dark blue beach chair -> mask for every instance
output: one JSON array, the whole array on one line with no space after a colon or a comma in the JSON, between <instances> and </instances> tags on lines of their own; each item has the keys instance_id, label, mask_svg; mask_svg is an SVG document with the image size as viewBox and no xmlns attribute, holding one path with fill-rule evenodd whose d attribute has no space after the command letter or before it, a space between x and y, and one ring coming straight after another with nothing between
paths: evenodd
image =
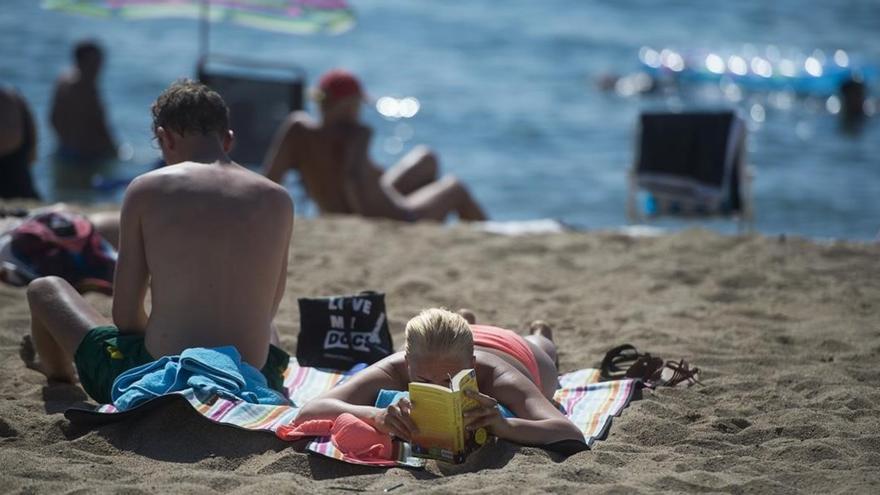
<instances>
[{"instance_id":1,"label":"dark blue beach chair","mask_svg":"<svg viewBox=\"0 0 880 495\"><path fill-rule=\"evenodd\" d=\"M627 214L631 222L643 222L653 217L670 216L689 218L722 217L736 219L741 230L751 230L754 216L750 187L751 175L745 164L746 146L746 129L743 121L733 110L716 112L644 113L640 116L637 150L634 167L630 170ZM643 204L639 204L639 191L645 191Z\"/></svg>"},{"instance_id":2,"label":"dark blue beach chair","mask_svg":"<svg viewBox=\"0 0 880 495\"><path fill-rule=\"evenodd\" d=\"M304 109L305 71L297 66L259 62L226 56L211 55L201 58L197 68L198 79L219 93L230 108L230 126L235 132L235 145L230 155L235 161L252 167L261 165L272 139L280 125L292 111Z\"/></svg>"}]
</instances>

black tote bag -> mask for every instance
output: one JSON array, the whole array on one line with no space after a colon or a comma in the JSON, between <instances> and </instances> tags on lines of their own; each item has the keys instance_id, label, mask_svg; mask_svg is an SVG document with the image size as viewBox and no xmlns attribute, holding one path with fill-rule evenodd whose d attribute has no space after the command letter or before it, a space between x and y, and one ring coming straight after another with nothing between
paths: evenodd
<instances>
[{"instance_id":1,"label":"black tote bag","mask_svg":"<svg viewBox=\"0 0 880 495\"><path fill-rule=\"evenodd\" d=\"M296 357L301 366L348 370L357 363L371 364L393 353L393 345L388 325L383 293L366 291L356 295L298 299L300 314L300 331L297 342Z\"/></svg>"}]
</instances>

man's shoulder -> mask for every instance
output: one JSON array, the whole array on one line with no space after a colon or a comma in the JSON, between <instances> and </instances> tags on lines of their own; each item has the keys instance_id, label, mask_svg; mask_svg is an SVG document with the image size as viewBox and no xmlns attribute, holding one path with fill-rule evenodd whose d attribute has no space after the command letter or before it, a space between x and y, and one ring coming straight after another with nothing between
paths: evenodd
<instances>
[{"instance_id":1,"label":"man's shoulder","mask_svg":"<svg viewBox=\"0 0 880 495\"><path fill-rule=\"evenodd\" d=\"M228 167L229 173L235 175L238 182L250 189L255 189L259 195L274 198L290 198L287 190L281 185L269 179L265 176L236 163L232 162Z\"/></svg>"},{"instance_id":2,"label":"man's shoulder","mask_svg":"<svg viewBox=\"0 0 880 495\"><path fill-rule=\"evenodd\" d=\"M281 186L261 175L233 162L212 165L194 162L183 162L150 171L139 176L128 186L140 189L158 189L163 190L170 186L174 186L174 190L180 190L189 185L208 190L214 189L225 190L230 186L239 186L259 189L263 192L286 194L286 190Z\"/></svg>"},{"instance_id":3,"label":"man's shoulder","mask_svg":"<svg viewBox=\"0 0 880 495\"><path fill-rule=\"evenodd\" d=\"M224 165L222 169L200 163L184 162L148 172L137 177L129 186L125 193L126 201L136 203L175 202L192 200L203 201L213 198L224 203L233 199L255 205L260 204L278 209L293 209L293 203L286 189L261 175L235 164Z\"/></svg>"},{"instance_id":4,"label":"man's shoulder","mask_svg":"<svg viewBox=\"0 0 880 495\"><path fill-rule=\"evenodd\" d=\"M318 123L307 111L298 110L292 112L288 115L287 120L290 125L300 127L312 129L317 127Z\"/></svg>"},{"instance_id":5,"label":"man's shoulder","mask_svg":"<svg viewBox=\"0 0 880 495\"><path fill-rule=\"evenodd\" d=\"M292 212L293 206L293 201L287 190L281 185L271 180L260 174L247 170L246 171L253 183L253 187L257 190L257 194L260 199L272 203L272 208L289 208Z\"/></svg>"},{"instance_id":6,"label":"man's shoulder","mask_svg":"<svg viewBox=\"0 0 880 495\"><path fill-rule=\"evenodd\" d=\"M284 187L268 179L264 176L234 162L222 164L207 165L203 163L189 162L183 162L172 166L168 166L148 172L138 177L132 185L137 182L139 187L145 189L163 191L170 193L194 191L226 193L237 188L240 193L249 192L262 197L275 198L290 198Z\"/></svg>"},{"instance_id":7,"label":"man's shoulder","mask_svg":"<svg viewBox=\"0 0 880 495\"><path fill-rule=\"evenodd\" d=\"M68 69L61 72L56 78L55 83L57 89L69 89L74 87L80 85L81 80L76 70L72 69Z\"/></svg>"},{"instance_id":8,"label":"man's shoulder","mask_svg":"<svg viewBox=\"0 0 880 495\"><path fill-rule=\"evenodd\" d=\"M172 166L164 166L139 175L132 180L127 189L126 193L133 191L138 191L158 187L176 176L180 175L180 170Z\"/></svg>"}]
</instances>

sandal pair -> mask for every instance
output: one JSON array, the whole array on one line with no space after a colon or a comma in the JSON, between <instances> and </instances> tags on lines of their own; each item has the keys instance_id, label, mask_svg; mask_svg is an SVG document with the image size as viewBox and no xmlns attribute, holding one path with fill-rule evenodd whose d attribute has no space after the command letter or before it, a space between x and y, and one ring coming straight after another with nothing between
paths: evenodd
<instances>
[{"instance_id":1,"label":"sandal pair","mask_svg":"<svg viewBox=\"0 0 880 495\"><path fill-rule=\"evenodd\" d=\"M603 380L630 379L638 380L646 386L653 388L660 386L674 387L683 383L689 386L699 382L699 368L693 366L683 359L677 361L665 361L661 358L647 353L641 353L633 346L629 344L623 344L608 351L603 359L600 368L600 375Z\"/></svg>"}]
</instances>

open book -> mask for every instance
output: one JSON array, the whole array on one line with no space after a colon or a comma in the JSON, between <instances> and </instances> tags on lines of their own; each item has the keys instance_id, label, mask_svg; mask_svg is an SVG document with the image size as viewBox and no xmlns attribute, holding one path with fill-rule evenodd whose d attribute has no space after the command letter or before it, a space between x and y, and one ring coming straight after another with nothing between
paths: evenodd
<instances>
[{"instance_id":1,"label":"open book","mask_svg":"<svg viewBox=\"0 0 880 495\"><path fill-rule=\"evenodd\" d=\"M473 432L466 431L463 415L465 411L479 406L479 402L465 395L465 390L478 391L475 369L464 369L452 377L450 387L424 383L409 383L409 394L412 405L411 417L419 429L419 434L413 439L412 450L413 456L440 460L453 463L462 463L469 453L487 440L486 430L481 428Z\"/></svg>"}]
</instances>

